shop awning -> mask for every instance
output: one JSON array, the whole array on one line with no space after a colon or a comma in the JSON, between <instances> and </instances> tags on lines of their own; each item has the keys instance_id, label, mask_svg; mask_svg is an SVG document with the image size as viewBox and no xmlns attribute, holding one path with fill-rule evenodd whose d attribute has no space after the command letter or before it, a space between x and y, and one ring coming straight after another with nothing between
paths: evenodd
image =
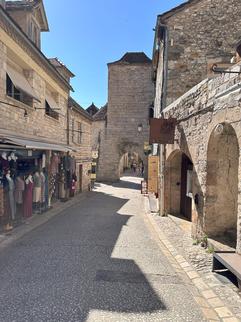
<instances>
[{"instance_id":1,"label":"shop awning","mask_svg":"<svg viewBox=\"0 0 241 322\"><path fill-rule=\"evenodd\" d=\"M23 147L27 149L44 150L52 151L69 152L74 151L70 146L64 145L60 145L49 143L39 141L35 141L31 140L9 137L5 137L0 139L4 144L12 144L16 146Z\"/></svg>"},{"instance_id":2,"label":"shop awning","mask_svg":"<svg viewBox=\"0 0 241 322\"><path fill-rule=\"evenodd\" d=\"M14 85L18 90L22 91L31 97L40 102L40 100L35 92L30 85L27 79L20 73L9 66L7 66L7 72L10 78Z\"/></svg>"}]
</instances>

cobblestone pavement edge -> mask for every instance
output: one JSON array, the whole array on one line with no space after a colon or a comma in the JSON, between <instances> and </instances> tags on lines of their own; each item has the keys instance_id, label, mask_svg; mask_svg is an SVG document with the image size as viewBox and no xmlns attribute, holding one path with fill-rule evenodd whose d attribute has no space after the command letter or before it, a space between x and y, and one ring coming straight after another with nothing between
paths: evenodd
<instances>
[{"instance_id":1,"label":"cobblestone pavement edge","mask_svg":"<svg viewBox=\"0 0 241 322\"><path fill-rule=\"evenodd\" d=\"M159 245L166 256L174 268L177 272L185 281L190 280L187 284L189 287L189 289L193 295L195 300L200 307L206 319L209 321L236 322L241 321L241 318L237 317L235 313L228 307L220 297L214 290L204 279L198 270L193 267L177 250L172 244L169 238L164 234L151 211L150 210L148 198L144 197L145 199L145 209L146 217L155 232L158 236L159 241L160 241ZM176 224L173 222L174 226Z\"/></svg>"}]
</instances>

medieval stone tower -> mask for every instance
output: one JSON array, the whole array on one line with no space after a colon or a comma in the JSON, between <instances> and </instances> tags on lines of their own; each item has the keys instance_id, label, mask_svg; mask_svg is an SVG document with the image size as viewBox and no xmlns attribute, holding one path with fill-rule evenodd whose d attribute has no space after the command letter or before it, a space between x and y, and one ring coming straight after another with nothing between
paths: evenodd
<instances>
[{"instance_id":1,"label":"medieval stone tower","mask_svg":"<svg viewBox=\"0 0 241 322\"><path fill-rule=\"evenodd\" d=\"M124 155L133 153L138 154L147 169L147 158L144 154L144 142L148 142L149 138L149 108L153 101L154 90L152 80L152 67L151 60L145 54L141 53L127 53L118 61L108 64L108 103L106 128L101 141L97 179L101 181L109 181L113 182L119 180L121 174L120 165L122 159Z\"/></svg>"}]
</instances>

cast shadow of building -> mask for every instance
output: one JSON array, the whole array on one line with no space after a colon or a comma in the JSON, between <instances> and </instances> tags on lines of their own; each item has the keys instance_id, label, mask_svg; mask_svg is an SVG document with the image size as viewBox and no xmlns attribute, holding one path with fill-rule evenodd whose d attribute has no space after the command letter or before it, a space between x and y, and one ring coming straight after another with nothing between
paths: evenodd
<instances>
[{"instance_id":1,"label":"cast shadow of building","mask_svg":"<svg viewBox=\"0 0 241 322\"><path fill-rule=\"evenodd\" d=\"M63 213L37 229L33 231L0 254L0 278L3 282L0 291L0 312L2 319L6 322L15 320L20 321L77 321L81 322L88 321L89 314L98 314L102 315L109 312L124 313L149 313L168 309L156 293L145 275L134 260L119 258L112 258L112 254L122 230L128 223L132 216L120 214L120 209L130 200L118 198L101 192L91 192L88 197L78 205ZM122 246L126 247L127 240ZM149 276L155 280L155 276Z\"/></svg>"}]
</instances>

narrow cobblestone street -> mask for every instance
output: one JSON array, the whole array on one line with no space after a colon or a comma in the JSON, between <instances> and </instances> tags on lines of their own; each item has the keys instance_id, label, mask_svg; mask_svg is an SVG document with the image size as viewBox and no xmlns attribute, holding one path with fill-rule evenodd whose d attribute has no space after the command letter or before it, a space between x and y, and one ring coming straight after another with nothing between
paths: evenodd
<instances>
[{"instance_id":1,"label":"narrow cobblestone street","mask_svg":"<svg viewBox=\"0 0 241 322\"><path fill-rule=\"evenodd\" d=\"M0 321L4 322L75 321L97 322L106 321L127 322L150 321L205 321L201 311L191 291L192 285L184 281L164 254L158 244L158 240L144 215L144 200L140 193L140 179L127 177L118 184L113 185L97 184L95 190L82 200L81 204L69 208L48 222L34 230L1 251L0 256L0 276L1 280L0 299Z\"/></svg>"}]
</instances>

